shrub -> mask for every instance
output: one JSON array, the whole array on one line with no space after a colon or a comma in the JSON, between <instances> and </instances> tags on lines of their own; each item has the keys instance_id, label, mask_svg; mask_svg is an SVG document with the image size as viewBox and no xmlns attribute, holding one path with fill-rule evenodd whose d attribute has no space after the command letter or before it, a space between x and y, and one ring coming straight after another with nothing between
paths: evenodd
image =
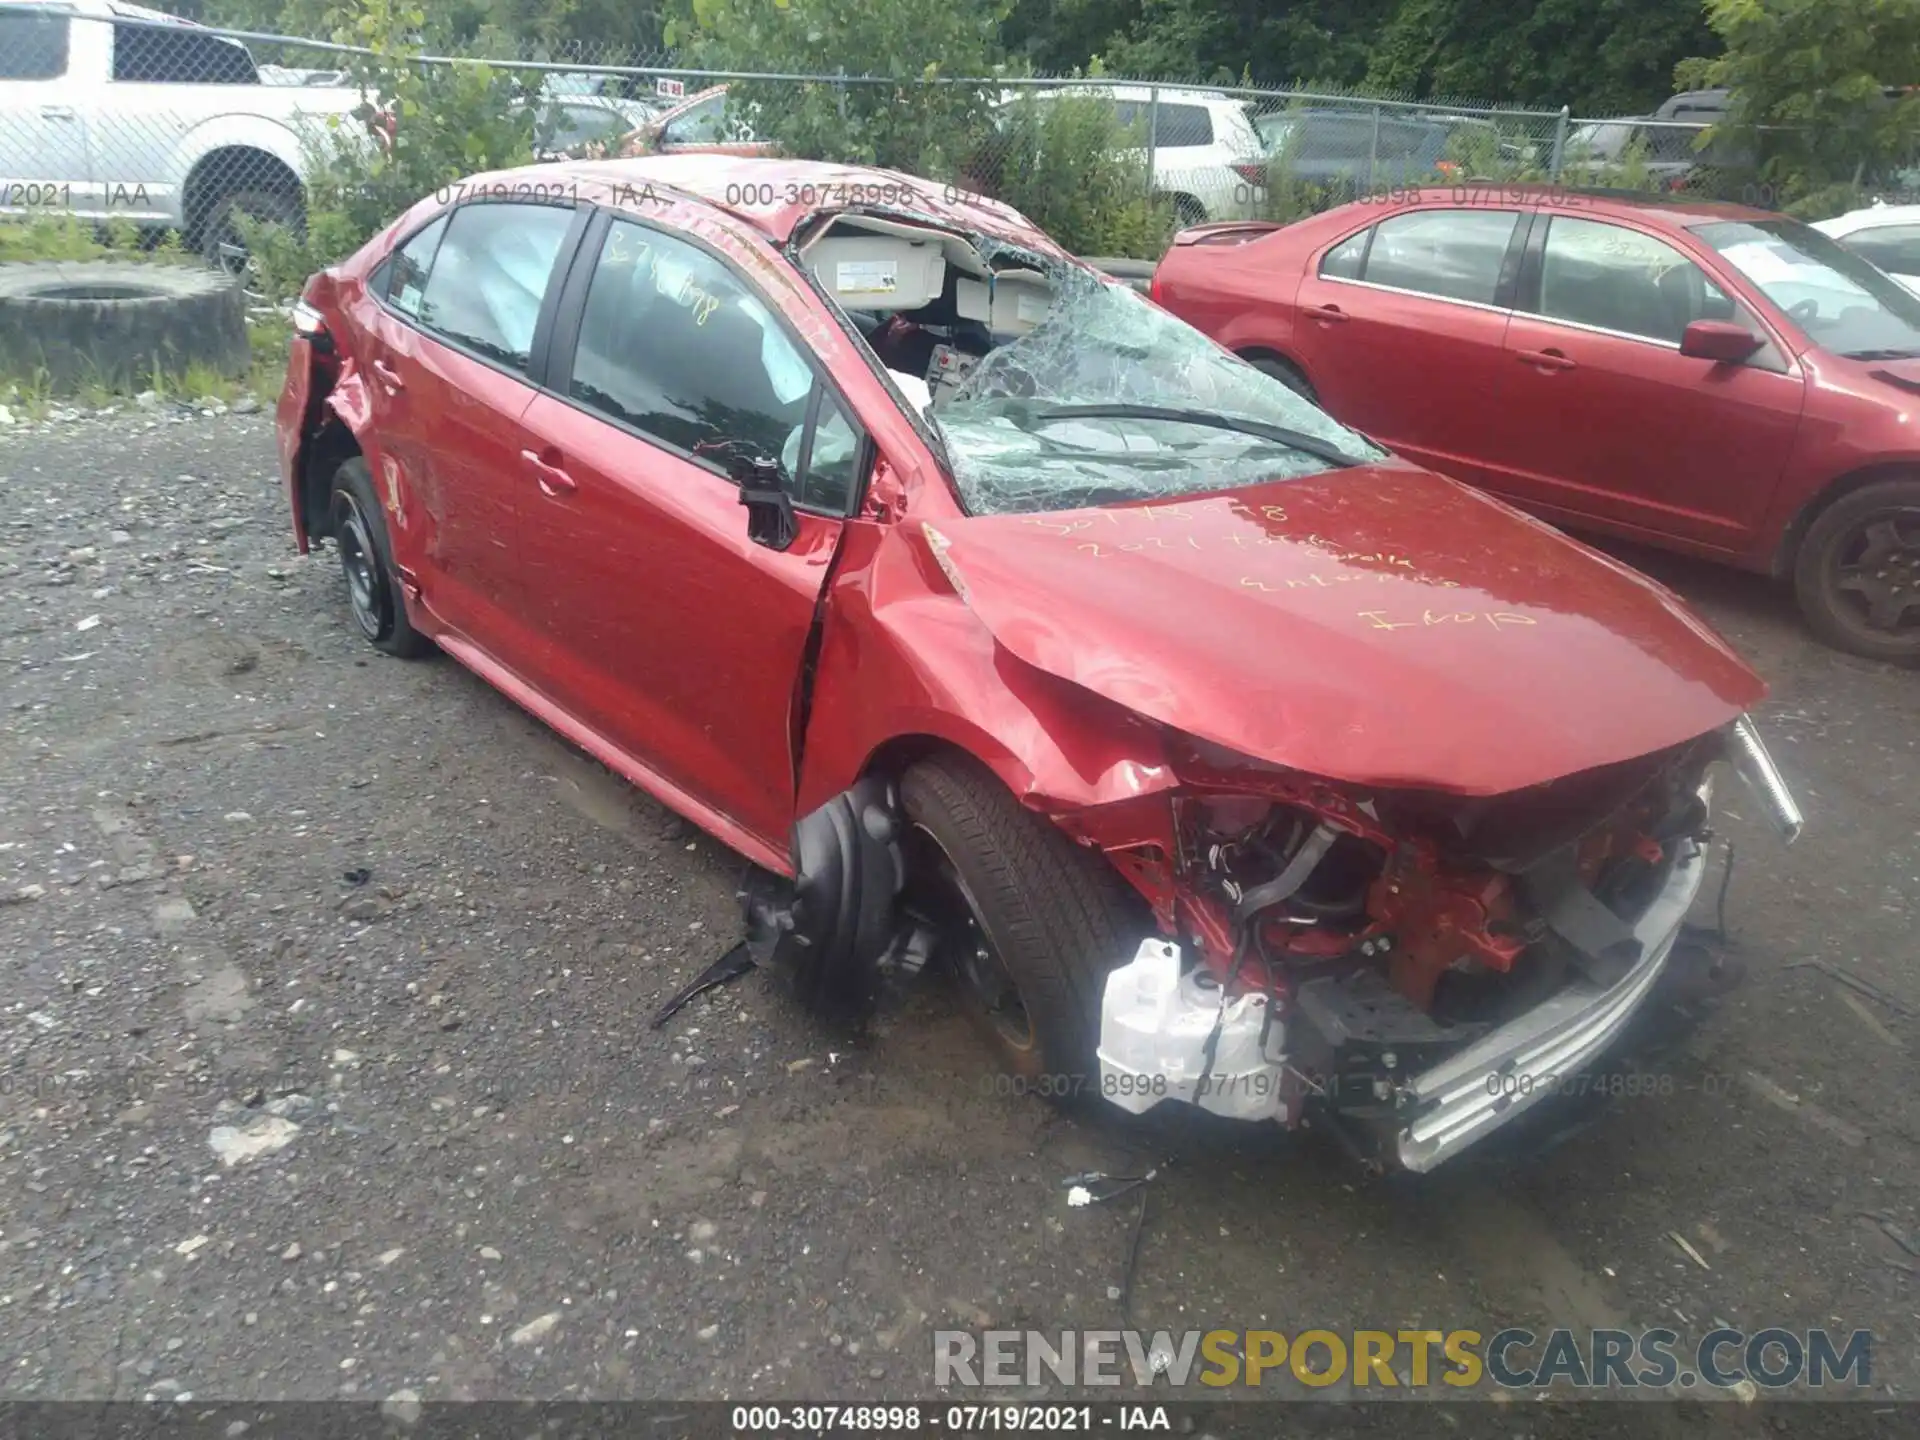
<instances>
[{"instance_id":1,"label":"shrub","mask_svg":"<svg viewBox=\"0 0 1920 1440\"><path fill-rule=\"evenodd\" d=\"M348 255L414 203L454 180L479 172L531 162L538 74L506 71L484 64L420 65L416 37L425 26L425 11L402 0L346 0L329 14L335 41L363 46L374 53L351 58L349 80L360 88L362 103L353 117L337 117L303 136L307 152L307 222L299 230L242 219L257 285L276 299L297 292L308 275Z\"/></svg>"},{"instance_id":2,"label":"shrub","mask_svg":"<svg viewBox=\"0 0 1920 1440\"><path fill-rule=\"evenodd\" d=\"M1098 95L1064 92L1042 98L1026 92L1001 109L959 177L963 187L978 189L1017 208L1070 252L1154 258L1163 253L1176 225L1171 203L1148 194L1148 169L1140 138L1121 126L1111 100Z\"/></svg>"}]
</instances>

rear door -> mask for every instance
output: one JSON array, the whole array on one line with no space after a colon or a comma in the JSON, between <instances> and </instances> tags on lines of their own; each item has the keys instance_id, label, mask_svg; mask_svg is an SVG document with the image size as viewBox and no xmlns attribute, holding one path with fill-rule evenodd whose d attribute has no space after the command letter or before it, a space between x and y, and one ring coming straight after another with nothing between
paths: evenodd
<instances>
[{"instance_id":1,"label":"rear door","mask_svg":"<svg viewBox=\"0 0 1920 1440\"><path fill-rule=\"evenodd\" d=\"M206 213L187 214L186 177L177 159L183 140L200 127L252 104L245 88L258 84L258 73L245 46L183 26L165 26L117 22L112 25L111 87L93 139L107 213L143 221L179 216L190 228L211 217ZM225 193L280 189L275 167L257 165L222 178Z\"/></svg>"},{"instance_id":2,"label":"rear door","mask_svg":"<svg viewBox=\"0 0 1920 1440\"><path fill-rule=\"evenodd\" d=\"M1503 353L1511 294L1528 214L1519 208L1471 207L1403 210L1331 244L1310 263L1298 292L1295 341L1308 378L1328 413L1411 459L1470 483L1482 483L1489 432L1500 424L1501 393L1508 378Z\"/></svg>"},{"instance_id":3,"label":"rear door","mask_svg":"<svg viewBox=\"0 0 1920 1440\"><path fill-rule=\"evenodd\" d=\"M374 474L397 557L435 617L518 674L536 666L537 632L526 623L517 533L534 483L522 454L529 446L519 422L534 394L530 373L534 353L544 339L555 271L570 249L570 230L588 214L563 205L479 201L460 206L415 235L376 275L383 292L369 301L361 328L368 337L363 355L379 453Z\"/></svg>"},{"instance_id":4,"label":"rear door","mask_svg":"<svg viewBox=\"0 0 1920 1440\"><path fill-rule=\"evenodd\" d=\"M588 235L550 361L549 386L525 416L540 482L521 533L528 612L545 640L539 688L598 737L740 833L785 854L794 801L793 708L818 601L845 521L859 497L869 448L846 405L775 305L724 252L680 232L604 213ZM728 461L753 455L779 464L796 510L797 536L785 550L754 543Z\"/></svg>"},{"instance_id":5,"label":"rear door","mask_svg":"<svg viewBox=\"0 0 1920 1440\"><path fill-rule=\"evenodd\" d=\"M1743 548L1759 522L1793 449L1804 399L1804 377L1761 322L1679 249L1648 231L1599 220L1558 214L1541 217L1545 233L1527 257L1518 307L1506 335L1508 386L1489 485L1557 519L1596 521L1615 528L1719 548ZM1679 354L1681 335L1695 318L1742 323L1768 342L1744 364L1721 364Z\"/></svg>"}]
</instances>

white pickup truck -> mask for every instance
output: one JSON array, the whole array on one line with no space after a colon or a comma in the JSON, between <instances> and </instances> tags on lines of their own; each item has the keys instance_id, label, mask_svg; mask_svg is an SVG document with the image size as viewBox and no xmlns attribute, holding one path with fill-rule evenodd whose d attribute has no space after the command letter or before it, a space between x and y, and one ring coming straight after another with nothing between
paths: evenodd
<instances>
[{"instance_id":1,"label":"white pickup truck","mask_svg":"<svg viewBox=\"0 0 1920 1440\"><path fill-rule=\"evenodd\" d=\"M165 14L117 0L30 0L0 4L0 215L63 213L98 221L124 219L145 227L177 227L190 245L213 259L238 244L237 214L294 223L302 218L309 138L332 122L363 126L351 117L363 100L351 86L287 83L285 72L263 75L246 46Z\"/></svg>"}]
</instances>

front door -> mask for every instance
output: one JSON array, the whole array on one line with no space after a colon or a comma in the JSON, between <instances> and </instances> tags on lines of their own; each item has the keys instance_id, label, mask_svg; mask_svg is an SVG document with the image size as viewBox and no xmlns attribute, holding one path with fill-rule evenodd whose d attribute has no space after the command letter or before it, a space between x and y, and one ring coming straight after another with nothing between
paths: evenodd
<instances>
[{"instance_id":1,"label":"front door","mask_svg":"<svg viewBox=\"0 0 1920 1440\"><path fill-rule=\"evenodd\" d=\"M1517 209L1419 209L1393 215L1329 248L1303 279L1296 300L1295 344L1310 381L1330 414L1408 458L1472 484L1483 481L1482 453L1490 424L1499 424L1495 403L1502 380L1502 347L1509 319L1505 278L1522 215Z\"/></svg>"},{"instance_id":2,"label":"front door","mask_svg":"<svg viewBox=\"0 0 1920 1440\"><path fill-rule=\"evenodd\" d=\"M538 686L563 708L702 806L784 855L793 814L795 699L817 604L853 501L866 446L841 402L767 299L719 254L663 229L609 216L588 240L595 267L569 284L569 298L584 289L576 336L555 345L551 384L526 414L536 501L522 530L527 611L547 641ZM752 457L778 464L796 506L797 534L785 550L754 543L729 466Z\"/></svg>"},{"instance_id":3,"label":"front door","mask_svg":"<svg viewBox=\"0 0 1920 1440\"><path fill-rule=\"evenodd\" d=\"M1613 528L1719 548L1743 549L1766 511L1797 434L1805 387L1797 367L1770 341L1743 364L1726 364L1681 355L1678 346L1687 324L1696 319L1732 320L1766 336L1760 323L1679 250L1645 231L1558 213L1550 218L1536 264L1530 258L1525 290L1507 333L1507 423L1491 486L1556 519L1596 521Z\"/></svg>"}]
</instances>

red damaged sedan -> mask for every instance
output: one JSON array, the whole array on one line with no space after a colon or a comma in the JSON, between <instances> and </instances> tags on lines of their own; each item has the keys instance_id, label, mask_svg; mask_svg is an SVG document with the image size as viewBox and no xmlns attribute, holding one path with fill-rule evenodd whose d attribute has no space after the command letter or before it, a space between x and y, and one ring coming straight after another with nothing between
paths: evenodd
<instances>
[{"instance_id":1,"label":"red damaged sedan","mask_svg":"<svg viewBox=\"0 0 1920 1440\"><path fill-rule=\"evenodd\" d=\"M1047 1092L1099 1095L1136 1112L1168 1100L1288 1126L1317 1114L1378 1161L1423 1171L1478 1140L1601 1056L1662 977L1703 872L1712 761L1730 759L1789 838L1800 817L1745 714L1765 687L1712 632L1661 587L1473 490L1392 456L991 202L956 203L908 176L792 162L691 156L570 164L484 177L419 204L351 259L309 281L277 421L299 544L334 541L354 622L372 645L401 657L442 649L577 744L755 862L742 954L783 974L805 1005L855 1011L929 964L943 968L1009 1071Z\"/></svg>"},{"instance_id":2,"label":"red damaged sedan","mask_svg":"<svg viewBox=\"0 0 1920 1440\"><path fill-rule=\"evenodd\" d=\"M1829 644L1872 659L1920 664L1920 298L1825 235L1793 219L1736 205L1543 187L1460 186L1407 191L1343 206L1298 224L1202 226L1182 234L1157 268L1152 293L1161 304L1394 450L1562 524L1648 542L1791 580L1807 623Z\"/></svg>"}]
</instances>

